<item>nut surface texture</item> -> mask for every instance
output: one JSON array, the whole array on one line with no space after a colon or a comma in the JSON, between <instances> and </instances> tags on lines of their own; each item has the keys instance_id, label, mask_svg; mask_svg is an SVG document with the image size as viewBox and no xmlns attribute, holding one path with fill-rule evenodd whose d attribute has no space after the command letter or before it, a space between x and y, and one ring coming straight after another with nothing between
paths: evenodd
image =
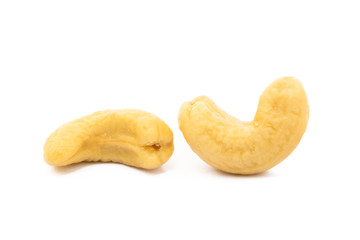
<instances>
[{"instance_id":1,"label":"nut surface texture","mask_svg":"<svg viewBox=\"0 0 360 240\"><path fill-rule=\"evenodd\" d=\"M166 162L172 154L174 149L173 142L173 134L167 124L153 114L138 110L128 109L130 110L111 110L99 111L92 114L70 122L63 125L50 135L44 146L44 158L47 163L54 166L63 166L84 161L116 162L141 168L150 169L158 168Z\"/></svg>"},{"instance_id":2,"label":"nut surface texture","mask_svg":"<svg viewBox=\"0 0 360 240\"><path fill-rule=\"evenodd\" d=\"M257 112L253 121L247 122L241 121L231 116L216 106L214 102L205 96L198 97L191 101L183 104L179 113L179 127L188 143L194 152L203 160L210 165L216 168L226 172L238 174L256 174L267 170L275 166L287 157L296 147L300 141L306 129L309 116L309 108L307 98L302 85L299 81L291 77L284 77L276 80L263 92L259 100Z\"/></svg>"}]
</instances>

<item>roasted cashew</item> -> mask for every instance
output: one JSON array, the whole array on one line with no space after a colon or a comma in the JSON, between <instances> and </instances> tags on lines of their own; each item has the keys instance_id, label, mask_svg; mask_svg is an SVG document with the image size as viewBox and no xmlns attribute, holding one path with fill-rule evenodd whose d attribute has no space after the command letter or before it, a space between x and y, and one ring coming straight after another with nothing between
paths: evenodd
<instances>
[{"instance_id":1,"label":"roasted cashew","mask_svg":"<svg viewBox=\"0 0 360 240\"><path fill-rule=\"evenodd\" d=\"M291 77L285 77L276 80L264 91L260 98L256 115L253 121L249 122L243 122L229 115L216 106L208 97L202 96L183 104L179 113L179 127L188 143L194 152L203 160L210 165L223 171L238 174L256 174L267 170L275 166L287 157L296 147L300 141L305 131L309 116L309 110L307 98L301 83L297 80Z\"/></svg>"},{"instance_id":2,"label":"roasted cashew","mask_svg":"<svg viewBox=\"0 0 360 240\"><path fill-rule=\"evenodd\" d=\"M173 134L169 127L160 119L154 115L140 110L107 110L105 111L100 111L65 124L56 130L47 140L44 147L44 159L48 164L56 166L63 166L84 161L92 161L117 162L136 167L148 169L158 168L168 160L172 154L174 149L173 142Z\"/></svg>"}]
</instances>

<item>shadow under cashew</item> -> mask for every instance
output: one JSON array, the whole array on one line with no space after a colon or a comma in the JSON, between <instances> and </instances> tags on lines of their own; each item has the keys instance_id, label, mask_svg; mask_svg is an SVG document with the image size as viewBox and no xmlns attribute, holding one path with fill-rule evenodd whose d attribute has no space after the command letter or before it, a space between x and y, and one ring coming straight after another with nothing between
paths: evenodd
<instances>
[{"instance_id":1,"label":"shadow under cashew","mask_svg":"<svg viewBox=\"0 0 360 240\"><path fill-rule=\"evenodd\" d=\"M144 169L126 165L120 163L110 162L81 162L79 163L75 163L70 165L64 166L58 167L60 166L55 166L54 165L53 170L56 174L63 175L69 174L79 170L86 167L93 165L106 164L110 164L115 166L122 167L130 168L134 170L139 171L146 174L155 175L161 174L165 172L164 167L163 165L162 167L155 169Z\"/></svg>"},{"instance_id":2,"label":"shadow under cashew","mask_svg":"<svg viewBox=\"0 0 360 240\"><path fill-rule=\"evenodd\" d=\"M235 178L265 178L272 177L275 175L268 171L267 171L260 173L249 175L244 175L228 173L212 167L210 167L208 171L212 174L214 174L222 177Z\"/></svg>"},{"instance_id":3,"label":"shadow under cashew","mask_svg":"<svg viewBox=\"0 0 360 240\"><path fill-rule=\"evenodd\" d=\"M85 167L93 164L94 163L86 162L80 162L82 163L77 163L65 166L60 166L62 167L56 166L53 167L54 172L60 175L63 175L71 173L76 171Z\"/></svg>"},{"instance_id":4,"label":"shadow under cashew","mask_svg":"<svg viewBox=\"0 0 360 240\"><path fill-rule=\"evenodd\" d=\"M161 166L161 167L154 169L144 169L133 167L131 167L137 170L146 174L154 175L158 175L167 172L164 170L164 166Z\"/></svg>"}]
</instances>

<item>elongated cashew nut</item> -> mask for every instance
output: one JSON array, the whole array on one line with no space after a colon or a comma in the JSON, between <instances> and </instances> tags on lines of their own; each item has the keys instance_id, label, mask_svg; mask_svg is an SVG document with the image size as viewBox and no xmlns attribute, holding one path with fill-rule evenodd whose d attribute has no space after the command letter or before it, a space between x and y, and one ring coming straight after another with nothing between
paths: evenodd
<instances>
[{"instance_id":1,"label":"elongated cashew nut","mask_svg":"<svg viewBox=\"0 0 360 240\"><path fill-rule=\"evenodd\" d=\"M202 96L183 104L179 113L179 127L189 145L196 154L207 163L212 166L226 172L238 174L256 174L267 170L275 166L287 157L296 147L300 141L306 129L309 116L309 110L307 98L301 83L297 80L291 77L285 77L276 80L264 91L260 98L257 112L253 121L249 122L243 122L229 115L216 106L208 97Z\"/></svg>"},{"instance_id":2,"label":"elongated cashew nut","mask_svg":"<svg viewBox=\"0 0 360 240\"><path fill-rule=\"evenodd\" d=\"M136 167L148 169L158 168L166 162L172 154L174 149L173 142L173 134L169 127L160 119L154 115L143 111L142 110L112 110L100 111L65 124L52 133L45 143L44 150L44 159L48 164L56 166L63 166L84 161L92 161L117 162Z\"/></svg>"}]
</instances>

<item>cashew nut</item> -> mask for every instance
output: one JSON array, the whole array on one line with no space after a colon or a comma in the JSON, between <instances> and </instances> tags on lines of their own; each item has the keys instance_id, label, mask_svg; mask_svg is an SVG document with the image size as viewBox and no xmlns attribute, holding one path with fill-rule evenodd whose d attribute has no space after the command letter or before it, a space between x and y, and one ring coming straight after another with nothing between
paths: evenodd
<instances>
[{"instance_id":1,"label":"cashew nut","mask_svg":"<svg viewBox=\"0 0 360 240\"><path fill-rule=\"evenodd\" d=\"M65 124L52 133L45 143L44 150L44 159L48 164L56 166L63 166L84 161L92 161L117 162L136 167L148 169L158 168L166 162L172 154L174 149L173 142L173 134L169 127L160 119L154 115L140 110L107 110L105 111L100 111Z\"/></svg>"},{"instance_id":2,"label":"cashew nut","mask_svg":"<svg viewBox=\"0 0 360 240\"><path fill-rule=\"evenodd\" d=\"M238 174L255 174L268 170L276 165L286 158L296 147L300 141L306 129L309 116L309 110L307 98L301 83L297 80L291 77L285 77L276 80L264 91L260 98L256 115L253 121L249 122L241 121L229 115L216 106L214 102L205 96L198 97L191 101L183 104L179 113L179 127L188 143L194 152L203 160L210 165L223 171Z\"/></svg>"}]
</instances>

